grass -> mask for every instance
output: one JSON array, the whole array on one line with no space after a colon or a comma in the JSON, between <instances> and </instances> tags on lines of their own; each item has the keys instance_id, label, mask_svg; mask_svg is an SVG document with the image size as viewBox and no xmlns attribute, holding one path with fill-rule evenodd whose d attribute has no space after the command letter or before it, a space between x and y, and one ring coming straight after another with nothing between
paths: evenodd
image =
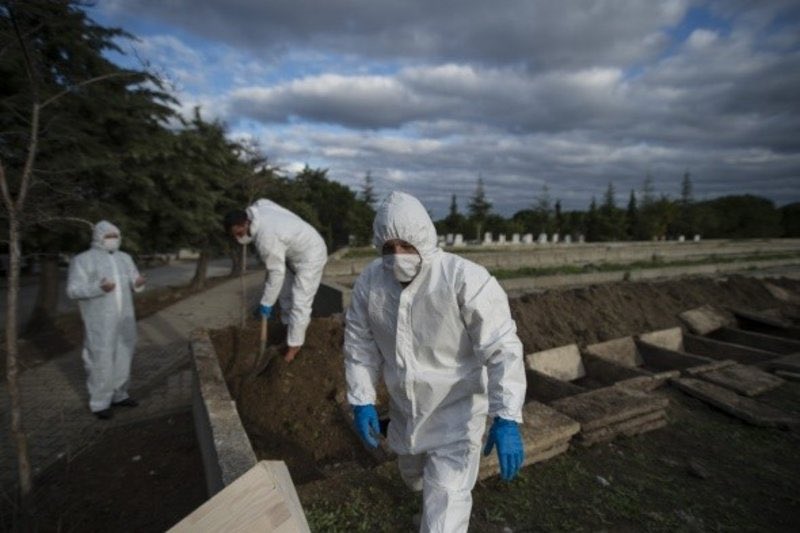
<instances>
[{"instance_id":1,"label":"grass","mask_svg":"<svg viewBox=\"0 0 800 533\"><path fill-rule=\"evenodd\" d=\"M574 445L566 454L525 468L511 484L494 478L478 483L474 490L470 532L535 531L554 532L627 531L800 531L800 457L796 452L800 439L797 433L746 425L672 389L661 391L670 398L669 425L657 431L586 448ZM399 478L392 463L380 467L355 471L345 478L326 480L313 491L301 486L301 497L312 531L412 532L411 516L419 510L419 496L411 494ZM800 384L790 382L758 400L800 414Z\"/></svg>"},{"instance_id":2,"label":"grass","mask_svg":"<svg viewBox=\"0 0 800 533\"><path fill-rule=\"evenodd\" d=\"M517 269L491 269L490 272L498 279L509 279L527 277L537 277L553 275L569 275L598 272L628 271L667 267L694 266L709 264L723 264L754 261L793 259L800 261L800 253L783 253L781 254L757 254L735 257L725 257L713 256L696 260L663 261L657 257L650 261L639 261L627 263L604 263L580 265L565 265L549 267L525 267Z\"/></svg>"}]
</instances>

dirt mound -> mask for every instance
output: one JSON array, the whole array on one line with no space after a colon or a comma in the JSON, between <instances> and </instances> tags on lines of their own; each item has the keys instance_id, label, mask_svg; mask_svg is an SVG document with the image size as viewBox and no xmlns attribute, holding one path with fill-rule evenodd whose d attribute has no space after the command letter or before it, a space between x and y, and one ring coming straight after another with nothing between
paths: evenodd
<instances>
[{"instance_id":1,"label":"dirt mound","mask_svg":"<svg viewBox=\"0 0 800 533\"><path fill-rule=\"evenodd\" d=\"M343 323L341 317L313 319L308 331L306 344L295 361L289 365L277 356L263 375L255 376L242 366L243 355L258 348L258 324L254 320L242 334L236 327L212 332L212 338L247 432L260 459L281 459L286 461L294 479L299 484L318 478L341 463L367 460L357 439L345 422L336 399L337 393L345 390L342 348L343 340ZM678 325L677 313L687 309L709 303L755 310L784 307L785 303L774 298L758 279L737 276L719 281L703 278L659 282L619 283L567 290L553 290L511 300L511 308L526 353L575 342L581 345ZM798 282L783 279L770 281L795 291L800 289ZM269 333L275 344L286 334L274 324Z\"/></svg>"}]
</instances>

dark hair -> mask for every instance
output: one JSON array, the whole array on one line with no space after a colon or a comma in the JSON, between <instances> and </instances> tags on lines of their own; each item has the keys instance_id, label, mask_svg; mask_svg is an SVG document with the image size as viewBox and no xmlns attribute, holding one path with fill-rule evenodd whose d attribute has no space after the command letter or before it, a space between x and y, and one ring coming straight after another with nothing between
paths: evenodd
<instances>
[{"instance_id":1,"label":"dark hair","mask_svg":"<svg viewBox=\"0 0 800 533\"><path fill-rule=\"evenodd\" d=\"M232 227L244 224L248 221L247 213L243 210L235 210L226 214L223 221L224 227L226 232L229 233Z\"/></svg>"}]
</instances>

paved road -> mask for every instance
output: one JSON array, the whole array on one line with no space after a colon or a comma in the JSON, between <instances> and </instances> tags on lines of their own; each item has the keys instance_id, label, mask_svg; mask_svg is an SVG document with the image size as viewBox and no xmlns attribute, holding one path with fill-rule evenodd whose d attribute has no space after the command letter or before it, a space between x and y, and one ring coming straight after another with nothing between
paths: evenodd
<instances>
[{"instance_id":1,"label":"paved road","mask_svg":"<svg viewBox=\"0 0 800 533\"><path fill-rule=\"evenodd\" d=\"M188 284L191 280L195 271L195 261L173 261L171 264L142 270L148 281L145 291L170 286L178 286ZM32 313L38 287L34 280L26 279L20 290L19 306L21 319L24 324ZM65 290L67 273L66 267L61 271L59 311L61 313L77 309L77 304L66 296ZM210 261L208 268L208 277L226 276L230 271L230 261L227 257ZM6 312L6 288L4 284L0 291L0 324L4 324ZM258 269L258 261L252 257L248 263L250 269Z\"/></svg>"}]
</instances>

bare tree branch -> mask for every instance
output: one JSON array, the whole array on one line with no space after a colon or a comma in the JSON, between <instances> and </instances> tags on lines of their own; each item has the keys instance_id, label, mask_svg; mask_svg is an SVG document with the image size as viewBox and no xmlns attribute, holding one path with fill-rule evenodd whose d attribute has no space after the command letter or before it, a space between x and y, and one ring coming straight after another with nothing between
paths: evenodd
<instances>
[{"instance_id":1,"label":"bare tree branch","mask_svg":"<svg viewBox=\"0 0 800 533\"><path fill-rule=\"evenodd\" d=\"M133 73L111 73L95 77L81 82L75 85L68 87L57 94L47 99L41 105L41 109L52 103L69 93L77 90L81 88L103 80L119 77L133 76Z\"/></svg>"}]
</instances>

